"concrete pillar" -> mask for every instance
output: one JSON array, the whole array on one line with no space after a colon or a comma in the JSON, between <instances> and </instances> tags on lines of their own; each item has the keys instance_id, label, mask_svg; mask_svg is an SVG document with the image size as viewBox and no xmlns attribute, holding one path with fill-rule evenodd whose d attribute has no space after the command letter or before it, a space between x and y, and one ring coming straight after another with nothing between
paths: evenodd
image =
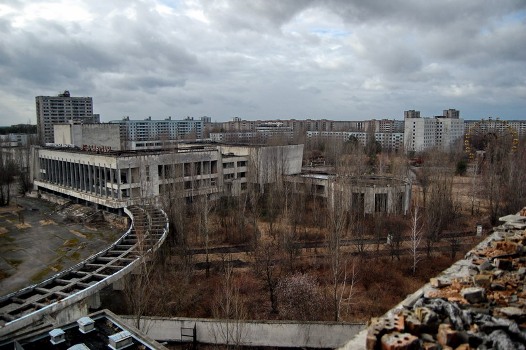
<instances>
[{"instance_id":1,"label":"concrete pillar","mask_svg":"<svg viewBox=\"0 0 526 350\"><path fill-rule=\"evenodd\" d=\"M103 194L106 198L108 197L107 182L107 177L108 171L106 167L106 164L104 164L103 169Z\"/></svg>"},{"instance_id":2,"label":"concrete pillar","mask_svg":"<svg viewBox=\"0 0 526 350\"><path fill-rule=\"evenodd\" d=\"M91 193L93 192L93 184L92 171L92 167L88 161L87 169L88 185L88 192Z\"/></svg>"},{"instance_id":3,"label":"concrete pillar","mask_svg":"<svg viewBox=\"0 0 526 350\"><path fill-rule=\"evenodd\" d=\"M99 309L101 306L100 294L101 293L97 292L88 297L86 299L87 306L91 309Z\"/></svg>"},{"instance_id":4,"label":"concrete pillar","mask_svg":"<svg viewBox=\"0 0 526 350\"><path fill-rule=\"evenodd\" d=\"M73 162L69 161L67 162L68 168L68 172L69 186L73 188L74 186L74 173Z\"/></svg>"},{"instance_id":5,"label":"concrete pillar","mask_svg":"<svg viewBox=\"0 0 526 350\"><path fill-rule=\"evenodd\" d=\"M124 290L125 287L124 278L126 278L126 276L123 278L121 278L117 280L112 284L113 290L117 291L121 291Z\"/></svg>"},{"instance_id":6,"label":"concrete pillar","mask_svg":"<svg viewBox=\"0 0 526 350\"><path fill-rule=\"evenodd\" d=\"M75 165L75 188L78 190L80 190L80 162L76 162Z\"/></svg>"},{"instance_id":7,"label":"concrete pillar","mask_svg":"<svg viewBox=\"0 0 526 350\"><path fill-rule=\"evenodd\" d=\"M85 186L84 183L84 165L79 162L79 181L80 191L84 191Z\"/></svg>"},{"instance_id":8,"label":"concrete pillar","mask_svg":"<svg viewBox=\"0 0 526 350\"><path fill-rule=\"evenodd\" d=\"M66 186L66 182L65 167L65 163L62 158L60 161L60 185L65 186Z\"/></svg>"},{"instance_id":9,"label":"concrete pillar","mask_svg":"<svg viewBox=\"0 0 526 350\"><path fill-rule=\"evenodd\" d=\"M103 196L103 188L104 190L103 183L103 167L101 167L100 162L98 168L98 173L99 195L102 196Z\"/></svg>"},{"instance_id":10,"label":"concrete pillar","mask_svg":"<svg viewBox=\"0 0 526 350\"><path fill-rule=\"evenodd\" d=\"M53 159L50 159L50 166L51 182L54 183L55 183L55 163Z\"/></svg>"},{"instance_id":11,"label":"concrete pillar","mask_svg":"<svg viewBox=\"0 0 526 350\"><path fill-rule=\"evenodd\" d=\"M110 189L110 196L111 198L115 198L114 193L114 187L113 189L114 181L114 168L113 170L110 166L109 171Z\"/></svg>"},{"instance_id":12,"label":"concrete pillar","mask_svg":"<svg viewBox=\"0 0 526 350\"><path fill-rule=\"evenodd\" d=\"M53 183L54 179L53 177L54 175L53 164L52 159L48 159L48 168L49 172L48 181L52 183Z\"/></svg>"},{"instance_id":13,"label":"concrete pillar","mask_svg":"<svg viewBox=\"0 0 526 350\"><path fill-rule=\"evenodd\" d=\"M39 160L43 163L43 167L45 170L45 174L43 175L45 180L49 181L49 172L48 163L48 159L44 158L42 158ZM39 175L42 176L42 175L43 174Z\"/></svg>"},{"instance_id":14,"label":"concrete pillar","mask_svg":"<svg viewBox=\"0 0 526 350\"><path fill-rule=\"evenodd\" d=\"M117 189L117 197L120 201L122 198L121 186L121 182L120 169L118 163L116 165L116 171Z\"/></svg>"},{"instance_id":15,"label":"concrete pillar","mask_svg":"<svg viewBox=\"0 0 526 350\"><path fill-rule=\"evenodd\" d=\"M59 159L55 159L56 175L56 184L60 184L61 178L60 164L60 160Z\"/></svg>"},{"instance_id":16,"label":"concrete pillar","mask_svg":"<svg viewBox=\"0 0 526 350\"><path fill-rule=\"evenodd\" d=\"M132 188L131 190L132 178L131 166L129 163L127 175L128 190L128 197L131 198L132 198Z\"/></svg>"},{"instance_id":17,"label":"concrete pillar","mask_svg":"<svg viewBox=\"0 0 526 350\"><path fill-rule=\"evenodd\" d=\"M82 165L82 169L83 187L83 191L86 192L87 192L87 168L86 164L84 164Z\"/></svg>"}]
</instances>

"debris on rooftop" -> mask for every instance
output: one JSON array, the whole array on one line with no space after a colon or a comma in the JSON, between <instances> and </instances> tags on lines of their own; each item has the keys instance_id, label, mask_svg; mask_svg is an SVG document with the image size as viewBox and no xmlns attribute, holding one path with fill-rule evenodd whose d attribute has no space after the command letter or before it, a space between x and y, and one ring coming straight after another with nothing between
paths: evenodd
<instances>
[{"instance_id":1,"label":"debris on rooftop","mask_svg":"<svg viewBox=\"0 0 526 350\"><path fill-rule=\"evenodd\" d=\"M495 229L493 234L466 255L464 259L456 263L421 289L420 293L415 293L418 297L402 303L383 317L372 320L367 332L366 349L370 350L433 349L526 349L526 225L526 207L517 215L509 215L499 219L505 223Z\"/></svg>"}]
</instances>

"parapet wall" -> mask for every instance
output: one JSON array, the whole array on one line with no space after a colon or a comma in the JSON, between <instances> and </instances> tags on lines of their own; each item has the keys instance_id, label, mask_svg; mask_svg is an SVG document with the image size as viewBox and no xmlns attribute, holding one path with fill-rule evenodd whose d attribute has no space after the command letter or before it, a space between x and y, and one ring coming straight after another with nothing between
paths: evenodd
<instances>
[{"instance_id":1,"label":"parapet wall","mask_svg":"<svg viewBox=\"0 0 526 350\"><path fill-rule=\"evenodd\" d=\"M323 322L306 322L268 321L251 321L208 319L178 318L142 317L140 321L140 329L144 331L147 336L160 342L168 341L173 342L192 342L191 334L195 328L196 342L210 344L220 344L238 346L292 347L297 348L336 348L341 346L365 328L365 324L358 324ZM132 316L119 316L127 325L136 326L136 319Z\"/></svg>"}]
</instances>

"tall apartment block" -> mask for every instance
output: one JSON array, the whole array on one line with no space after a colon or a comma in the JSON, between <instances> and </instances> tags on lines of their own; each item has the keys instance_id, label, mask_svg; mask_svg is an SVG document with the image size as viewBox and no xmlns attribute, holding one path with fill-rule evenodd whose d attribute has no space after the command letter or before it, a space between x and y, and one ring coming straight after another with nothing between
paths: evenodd
<instances>
[{"instance_id":1,"label":"tall apartment block","mask_svg":"<svg viewBox=\"0 0 526 350\"><path fill-rule=\"evenodd\" d=\"M93 114L93 104L92 97L72 97L69 91L65 91L57 96L36 96L37 133L41 143L54 143L54 130L53 125L63 123L100 123L100 116L97 114Z\"/></svg>"},{"instance_id":2,"label":"tall apartment block","mask_svg":"<svg viewBox=\"0 0 526 350\"><path fill-rule=\"evenodd\" d=\"M446 150L450 149L454 143L463 137L465 128L463 120L459 118L459 111L452 109L442 111L444 115L431 118L420 118L420 112L412 110L404 112L404 146L406 151L413 151L417 152L436 147Z\"/></svg>"}]
</instances>

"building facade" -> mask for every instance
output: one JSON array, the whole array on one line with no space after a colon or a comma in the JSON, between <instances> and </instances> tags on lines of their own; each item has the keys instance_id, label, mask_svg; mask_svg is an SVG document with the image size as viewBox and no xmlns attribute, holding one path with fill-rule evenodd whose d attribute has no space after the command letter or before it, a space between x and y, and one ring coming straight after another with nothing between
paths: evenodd
<instances>
[{"instance_id":1,"label":"building facade","mask_svg":"<svg viewBox=\"0 0 526 350\"><path fill-rule=\"evenodd\" d=\"M407 152L418 152L435 147L445 150L449 150L457 142L463 138L465 129L463 120L459 118L459 111L451 109L443 111L443 116L437 116L433 118L420 118L420 111L404 111L404 147Z\"/></svg>"},{"instance_id":2,"label":"building facade","mask_svg":"<svg viewBox=\"0 0 526 350\"><path fill-rule=\"evenodd\" d=\"M88 123L100 123L100 116L97 114L93 114L93 104L92 97L72 97L69 91L65 91L57 96L38 96L35 98L36 104L37 130L38 136L41 143L54 143L54 132L53 125L56 124L69 122Z\"/></svg>"},{"instance_id":3,"label":"building facade","mask_svg":"<svg viewBox=\"0 0 526 350\"><path fill-rule=\"evenodd\" d=\"M301 172L303 145L263 147L254 147L205 145L194 144L170 150L158 151L132 151L134 152L89 149L82 150L62 145L34 148L31 163L31 175L35 190L57 194L78 202L90 202L109 209L118 209L134 204L158 201L161 194L168 194L182 198L191 198L202 195L216 196L225 193L238 194L247 189L248 183L263 185L275 181L274 174L281 173L288 175Z\"/></svg>"},{"instance_id":4,"label":"building facade","mask_svg":"<svg viewBox=\"0 0 526 350\"><path fill-rule=\"evenodd\" d=\"M367 132L324 132L308 131L306 134L307 141L311 141L317 138L320 138L330 140L339 140L344 142L354 138L359 141L362 146L366 145L371 133ZM383 150L389 150L397 152L403 149L404 143L404 132L374 132L375 141L379 142Z\"/></svg>"},{"instance_id":5,"label":"building facade","mask_svg":"<svg viewBox=\"0 0 526 350\"><path fill-rule=\"evenodd\" d=\"M150 117L143 120L131 120L128 116L120 120L109 121L111 123L118 124L120 128L121 139L125 141L158 141L169 140L192 139L199 139L203 138L204 126L205 122L209 122L209 117L203 117L198 120L188 117L182 120L173 120L169 117L163 120L155 120Z\"/></svg>"}]
</instances>

